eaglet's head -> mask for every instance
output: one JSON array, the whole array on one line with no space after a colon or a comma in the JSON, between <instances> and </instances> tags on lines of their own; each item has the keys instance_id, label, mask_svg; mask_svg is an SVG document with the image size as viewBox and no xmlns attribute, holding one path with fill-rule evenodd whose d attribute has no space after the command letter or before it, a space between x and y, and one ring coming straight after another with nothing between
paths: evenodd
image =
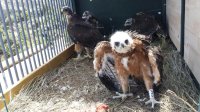
<instances>
[{"instance_id":1,"label":"eaglet's head","mask_svg":"<svg viewBox=\"0 0 200 112\"><path fill-rule=\"evenodd\" d=\"M61 8L61 14L63 14L67 16L69 16L73 14L72 10L69 6L65 6Z\"/></svg>"},{"instance_id":2,"label":"eaglet's head","mask_svg":"<svg viewBox=\"0 0 200 112\"><path fill-rule=\"evenodd\" d=\"M82 16L82 19L87 20L91 18L92 16L92 15L89 11L85 11Z\"/></svg>"},{"instance_id":3,"label":"eaglet's head","mask_svg":"<svg viewBox=\"0 0 200 112\"><path fill-rule=\"evenodd\" d=\"M133 39L131 38L127 32L119 31L116 32L111 36L110 41L111 46L113 50L114 50L118 53L126 53L130 51L132 49L131 44L133 43Z\"/></svg>"}]
</instances>

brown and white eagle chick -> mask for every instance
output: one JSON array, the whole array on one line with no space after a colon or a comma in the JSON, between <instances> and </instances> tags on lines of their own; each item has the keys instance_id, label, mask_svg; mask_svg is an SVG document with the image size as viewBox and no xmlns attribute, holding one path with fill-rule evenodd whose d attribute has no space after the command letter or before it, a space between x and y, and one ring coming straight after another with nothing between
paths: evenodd
<instances>
[{"instance_id":1,"label":"brown and white eagle chick","mask_svg":"<svg viewBox=\"0 0 200 112\"><path fill-rule=\"evenodd\" d=\"M95 50L94 61L94 69L98 72L102 70L100 69L103 69L104 61L106 61L104 57L107 55L112 55L113 58L115 63L115 70L116 70L119 81L122 88L123 94L121 94L121 95L123 99L127 97L128 87L129 86L128 79L130 75L139 80L143 80L145 84L146 88L149 93L150 100L146 102L147 103L145 104L152 103L152 109L156 103L161 103L157 101L156 101L154 97L153 85L154 83L156 84L160 82L160 75L154 54L146 49L144 43L143 45L142 41L136 38L132 38L127 32L119 31L118 31L112 35L110 39L110 43L103 41L99 43Z\"/></svg>"}]
</instances>

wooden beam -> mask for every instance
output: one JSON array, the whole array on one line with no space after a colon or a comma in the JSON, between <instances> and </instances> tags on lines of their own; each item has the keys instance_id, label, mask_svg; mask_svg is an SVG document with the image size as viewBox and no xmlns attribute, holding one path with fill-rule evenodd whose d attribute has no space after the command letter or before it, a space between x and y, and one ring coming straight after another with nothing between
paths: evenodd
<instances>
[{"instance_id":1,"label":"wooden beam","mask_svg":"<svg viewBox=\"0 0 200 112\"><path fill-rule=\"evenodd\" d=\"M16 84L10 89L5 92L4 93L5 98L7 105L10 101L12 97L13 98L18 94L20 90L24 87L31 81L37 77L41 76L45 73L57 67L63 62L70 58L74 53L74 45L71 45L71 46L59 54L48 62L32 72L27 76L25 77L20 81ZM3 101L0 101L0 110L3 109L4 106ZM1 99L3 97L1 96L0 96Z\"/></svg>"}]
</instances>

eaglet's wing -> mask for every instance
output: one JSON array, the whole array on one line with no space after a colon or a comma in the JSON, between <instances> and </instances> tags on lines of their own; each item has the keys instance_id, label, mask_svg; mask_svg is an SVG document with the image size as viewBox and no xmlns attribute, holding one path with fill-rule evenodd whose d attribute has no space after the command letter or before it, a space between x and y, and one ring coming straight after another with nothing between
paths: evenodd
<instances>
[{"instance_id":1,"label":"eaglet's wing","mask_svg":"<svg viewBox=\"0 0 200 112\"><path fill-rule=\"evenodd\" d=\"M99 41L103 40L103 36L99 31L98 29L89 24L82 22L83 23L78 23L71 26L70 26L68 30L69 34L69 35L75 43L78 42L84 46L85 47L94 48Z\"/></svg>"}]
</instances>

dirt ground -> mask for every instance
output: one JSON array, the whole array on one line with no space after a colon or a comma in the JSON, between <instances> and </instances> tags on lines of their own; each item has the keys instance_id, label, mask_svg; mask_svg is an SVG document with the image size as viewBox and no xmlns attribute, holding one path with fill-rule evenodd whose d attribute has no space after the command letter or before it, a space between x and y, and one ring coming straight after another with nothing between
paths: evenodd
<instances>
[{"instance_id":1,"label":"dirt ground","mask_svg":"<svg viewBox=\"0 0 200 112\"><path fill-rule=\"evenodd\" d=\"M61 64L62 65L38 78L20 92L8 107L10 112L95 112L96 107L101 104L105 104L109 105L110 112L147 112L151 111L160 112L193 112L197 111L198 98L199 92L194 85L192 80L187 71L187 67L183 66L182 61L178 53L173 47L169 46L168 42L161 45L163 49L162 53L164 57L163 73L161 86L155 94L156 99L163 102L163 104L155 105L155 109L151 109L149 105L144 105L144 102L148 100L149 98L144 86L142 85L136 85L133 97L129 97L124 102L119 99L113 99L111 98L114 94L109 91L102 85L100 81L95 75L93 68L92 59L87 59L80 61L69 60ZM180 66L176 69L175 66Z\"/></svg>"}]
</instances>

